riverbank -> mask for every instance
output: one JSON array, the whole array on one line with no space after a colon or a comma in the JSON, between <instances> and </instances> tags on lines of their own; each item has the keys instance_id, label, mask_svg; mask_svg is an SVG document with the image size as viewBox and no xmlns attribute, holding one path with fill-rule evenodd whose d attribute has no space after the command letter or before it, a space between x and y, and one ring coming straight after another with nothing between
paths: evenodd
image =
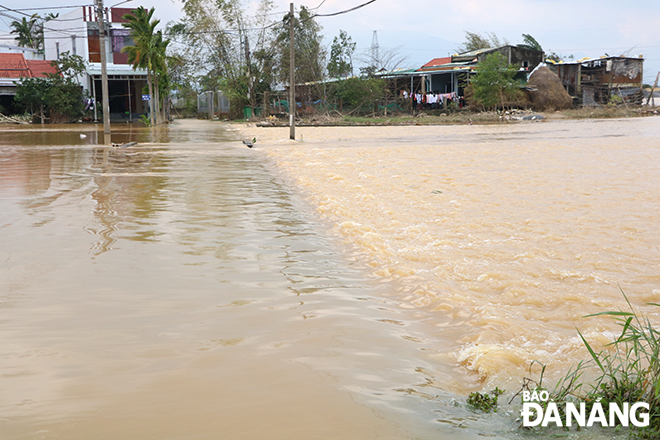
<instances>
[{"instance_id":1,"label":"riverbank","mask_svg":"<svg viewBox=\"0 0 660 440\"><path fill-rule=\"evenodd\" d=\"M627 108L622 106L584 108L552 112L538 112L514 109L503 112L488 111L480 112L463 111L455 112L444 112L439 110L425 111L418 112L414 115L397 113L387 116L376 116L324 115L302 116L297 121L297 126L323 126L327 127L338 126L385 126L392 125L396 126L417 125L466 125L493 124L505 122L531 121L565 119L609 119L654 116L658 115L658 108L646 107ZM288 127L288 121L272 117L266 120L252 122L261 127Z\"/></svg>"}]
</instances>

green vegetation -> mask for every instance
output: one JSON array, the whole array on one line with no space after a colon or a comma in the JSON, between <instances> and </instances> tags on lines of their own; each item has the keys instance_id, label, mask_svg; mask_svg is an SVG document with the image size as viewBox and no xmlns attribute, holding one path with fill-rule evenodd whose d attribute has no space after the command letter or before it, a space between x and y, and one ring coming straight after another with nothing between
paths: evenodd
<instances>
[{"instance_id":1,"label":"green vegetation","mask_svg":"<svg viewBox=\"0 0 660 440\"><path fill-rule=\"evenodd\" d=\"M464 52L468 52L481 49L485 49L499 47L510 44L506 39L500 40L495 33L487 32L485 36L474 32L465 31L465 41L457 48L457 52L461 53Z\"/></svg>"},{"instance_id":2,"label":"green vegetation","mask_svg":"<svg viewBox=\"0 0 660 440\"><path fill-rule=\"evenodd\" d=\"M339 36L335 37L331 46L330 56L330 60L327 66L327 71L330 78L337 78L346 77L353 74L353 55L356 49L357 43L353 42L351 37L344 30L340 30Z\"/></svg>"},{"instance_id":3,"label":"green vegetation","mask_svg":"<svg viewBox=\"0 0 660 440\"><path fill-rule=\"evenodd\" d=\"M131 30L131 35L135 44L123 47L122 52L128 53L128 61L134 69L141 68L146 69L149 95L153 98L149 101L151 108L151 125L160 124L162 119L161 112L161 101L160 96L161 86L168 84L166 58L166 49L170 41L163 38L162 31L154 31L160 20L152 19L155 9L147 10L141 6L122 17L127 21L121 25Z\"/></svg>"},{"instance_id":4,"label":"green vegetation","mask_svg":"<svg viewBox=\"0 0 660 440\"><path fill-rule=\"evenodd\" d=\"M486 57L484 61L477 66L476 75L470 79L469 90L465 93L472 96L472 103L487 109L494 109L500 106L504 108L506 102L514 102L520 99L522 94L519 83L515 80L517 69L508 64L506 57L498 52L494 52Z\"/></svg>"},{"instance_id":5,"label":"green vegetation","mask_svg":"<svg viewBox=\"0 0 660 440\"><path fill-rule=\"evenodd\" d=\"M353 108L359 108L366 105L371 105L385 93L386 84L384 80L376 78L364 78L353 77L338 81L329 85L328 95L331 100L341 100L344 105Z\"/></svg>"},{"instance_id":6,"label":"green vegetation","mask_svg":"<svg viewBox=\"0 0 660 440\"><path fill-rule=\"evenodd\" d=\"M22 108L34 115L38 115L43 123L46 118L52 118L58 115L69 121L74 121L83 115L84 109L82 90L78 81L79 76L85 72L85 62L82 57L65 52L52 64L57 67L60 74L49 74L47 78L23 78L17 84L17 90L14 100Z\"/></svg>"},{"instance_id":7,"label":"green vegetation","mask_svg":"<svg viewBox=\"0 0 660 440\"><path fill-rule=\"evenodd\" d=\"M15 40L19 46L31 48L43 52L44 48L44 42L43 23L58 18L59 14L48 13L44 18L37 14L34 14L28 18L22 17L21 21L13 20L10 25L12 29L10 33L16 35Z\"/></svg>"},{"instance_id":8,"label":"green vegetation","mask_svg":"<svg viewBox=\"0 0 660 440\"><path fill-rule=\"evenodd\" d=\"M631 311L609 311L587 316L612 316L622 328L619 337L601 351L596 352L583 335L578 332L590 356L590 360L582 362L571 368L559 382L549 397L556 402L585 402L588 413L595 402L600 402L607 413L610 403L615 403L620 406L624 403L645 402L650 405L650 426L641 428L631 427L631 434L639 438L660 438L660 331L656 330L648 317L638 315L634 310L626 295L622 292ZM587 371L596 369L597 376L594 381L585 382L582 377ZM647 304L659 307L659 304Z\"/></svg>"},{"instance_id":9,"label":"green vegetation","mask_svg":"<svg viewBox=\"0 0 660 440\"><path fill-rule=\"evenodd\" d=\"M467 403L474 408L486 412L497 412L498 401L498 397L505 392L497 387L489 393L485 393L473 392L468 396Z\"/></svg>"}]
</instances>

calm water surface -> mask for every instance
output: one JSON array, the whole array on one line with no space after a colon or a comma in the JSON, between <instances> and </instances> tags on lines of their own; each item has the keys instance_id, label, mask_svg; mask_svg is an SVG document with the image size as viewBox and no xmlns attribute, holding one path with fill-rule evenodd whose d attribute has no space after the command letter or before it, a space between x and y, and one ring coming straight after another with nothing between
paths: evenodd
<instances>
[{"instance_id":1,"label":"calm water surface","mask_svg":"<svg viewBox=\"0 0 660 440\"><path fill-rule=\"evenodd\" d=\"M303 130L304 142L290 143L276 130L260 132L256 150L245 149L236 130L218 123L182 121L156 131L118 126L112 142L139 141L136 147L111 148L98 145L98 131L84 127L0 127L0 439L297 439L528 438L517 429L515 405L492 415L471 412L463 403L467 393L500 385L513 392L533 358L565 366L582 355L574 330L583 314L621 305L617 282L629 291L636 305L657 301L660 260L657 224L660 202L657 196L660 149L657 119L635 121L579 122L473 127L355 129L330 132ZM585 333L595 337L613 330L606 321L587 324ZM611 433L582 432L578 438L611 438Z\"/></svg>"}]
</instances>

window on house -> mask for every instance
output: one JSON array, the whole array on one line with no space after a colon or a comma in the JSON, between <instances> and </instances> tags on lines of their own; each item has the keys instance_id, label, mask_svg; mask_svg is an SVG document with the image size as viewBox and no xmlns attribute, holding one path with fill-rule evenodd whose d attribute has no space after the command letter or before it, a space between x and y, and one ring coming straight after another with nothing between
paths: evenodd
<instances>
[{"instance_id":1,"label":"window on house","mask_svg":"<svg viewBox=\"0 0 660 440\"><path fill-rule=\"evenodd\" d=\"M73 35L71 37L72 53L71 51L72 55L77 55L76 42L76 37L77 36Z\"/></svg>"},{"instance_id":2,"label":"window on house","mask_svg":"<svg viewBox=\"0 0 660 440\"><path fill-rule=\"evenodd\" d=\"M55 43L56 47L56 58L59 59L60 55L60 46L59 42L57 42Z\"/></svg>"},{"instance_id":3,"label":"window on house","mask_svg":"<svg viewBox=\"0 0 660 440\"><path fill-rule=\"evenodd\" d=\"M111 31L112 35L112 53L120 53L122 48L126 46L134 45L132 38L130 36L130 30L126 29L114 29Z\"/></svg>"}]
</instances>

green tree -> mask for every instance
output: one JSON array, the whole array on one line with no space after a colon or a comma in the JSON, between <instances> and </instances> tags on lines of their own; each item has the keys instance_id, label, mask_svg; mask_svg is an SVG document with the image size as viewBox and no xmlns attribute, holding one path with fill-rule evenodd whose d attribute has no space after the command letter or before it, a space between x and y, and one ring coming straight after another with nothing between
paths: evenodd
<instances>
[{"instance_id":1,"label":"green tree","mask_svg":"<svg viewBox=\"0 0 660 440\"><path fill-rule=\"evenodd\" d=\"M545 52L539 42L535 38L528 34L522 34L523 38L523 43L517 45L519 47L533 49ZM553 52L545 53L545 59L550 60L556 62L562 61L562 59L557 53ZM573 59L573 55L570 55L566 58Z\"/></svg>"},{"instance_id":2,"label":"green tree","mask_svg":"<svg viewBox=\"0 0 660 440\"><path fill-rule=\"evenodd\" d=\"M472 90L473 98L476 103L488 109L496 109L499 103L504 109L505 101L515 100L519 96L520 92L519 84L515 80L517 69L509 65L505 56L498 52L495 52L488 55L484 61L479 64L476 69L476 73L470 80L469 86Z\"/></svg>"},{"instance_id":3,"label":"green tree","mask_svg":"<svg viewBox=\"0 0 660 440\"><path fill-rule=\"evenodd\" d=\"M274 38L271 13L274 7L272 0L259 0L255 16L248 16L246 12L247 8L244 0L183 0L183 17L180 22L168 25L168 36L181 43L172 50L172 54L184 62L177 65L176 81L186 78L191 82L190 86L197 91L214 91L221 90L230 98L232 115L237 116L245 105L255 106L262 102L266 94L270 92L273 82L275 58L273 42Z\"/></svg>"},{"instance_id":4,"label":"green tree","mask_svg":"<svg viewBox=\"0 0 660 440\"><path fill-rule=\"evenodd\" d=\"M356 48L356 43L353 42L351 37L344 30L340 30L339 36L335 37L331 46L330 56L330 60L327 67L328 75L332 78L336 78L345 77L353 74L353 54Z\"/></svg>"},{"instance_id":5,"label":"green tree","mask_svg":"<svg viewBox=\"0 0 660 440\"><path fill-rule=\"evenodd\" d=\"M166 56L166 51L169 40L164 39L161 31L156 32L155 28L161 21L152 18L156 8L148 10L141 6L129 14L123 15L126 22L121 24L126 28L130 29L134 44L122 47L122 52L128 53L128 62L133 65L133 69L142 68L146 70L149 93L152 99L150 100L152 125L160 123L160 97L159 78L167 71Z\"/></svg>"},{"instance_id":6,"label":"green tree","mask_svg":"<svg viewBox=\"0 0 660 440\"><path fill-rule=\"evenodd\" d=\"M12 29L11 34L16 34L15 40L19 46L36 49L38 49L39 44L38 42L37 23L39 16L35 14L28 19L23 16L21 21L12 21L10 25Z\"/></svg>"},{"instance_id":7,"label":"green tree","mask_svg":"<svg viewBox=\"0 0 660 440\"><path fill-rule=\"evenodd\" d=\"M305 6L301 6L298 17L287 15L280 26L276 40L278 62L277 67L277 79L282 83L289 83L290 61L290 47L289 30L290 20L294 19L294 28L295 76L296 83L302 83L320 81L324 78L326 62L326 52L322 42L322 28L313 17L309 10Z\"/></svg>"},{"instance_id":8,"label":"green tree","mask_svg":"<svg viewBox=\"0 0 660 440\"><path fill-rule=\"evenodd\" d=\"M500 47L510 43L505 39L500 40L495 33L487 32L485 36L474 32L465 31L465 40L457 49L458 53L468 52L476 50Z\"/></svg>"},{"instance_id":9,"label":"green tree","mask_svg":"<svg viewBox=\"0 0 660 440\"><path fill-rule=\"evenodd\" d=\"M64 52L59 59L51 63L58 69L58 74L50 74L45 78L23 78L17 84L17 90L14 99L17 104L34 114L37 110L43 124L47 114L55 113L66 117L69 121L76 120L83 115L84 109L82 89L77 79L86 71L86 63L82 57Z\"/></svg>"},{"instance_id":10,"label":"green tree","mask_svg":"<svg viewBox=\"0 0 660 440\"><path fill-rule=\"evenodd\" d=\"M528 34L522 34L523 38L523 43L517 45L518 47L532 49L540 51L544 51L543 50L541 46L537 40L530 35Z\"/></svg>"},{"instance_id":11,"label":"green tree","mask_svg":"<svg viewBox=\"0 0 660 440\"><path fill-rule=\"evenodd\" d=\"M22 108L26 111L28 111L33 115L38 114L43 125L46 116L46 105L50 84L46 78L35 78L25 77L16 83L16 93L14 97L14 101L18 107Z\"/></svg>"},{"instance_id":12,"label":"green tree","mask_svg":"<svg viewBox=\"0 0 660 440\"><path fill-rule=\"evenodd\" d=\"M43 17L37 14L33 14L30 18L22 17L21 21L12 21L10 25L12 29L11 34L16 34L15 40L16 40L19 46L36 49L39 51L44 51L44 44L43 23L56 18L60 15L50 13Z\"/></svg>"},{"instance_id":13,"label":"green tree","mask_svg":"<svg viewBox=\"0 0 660 440\"><path fill-rule=\"evenodd\" d=\"M385 80L379 78L359 77L350 77L331 84L329 92L330 99L340 100L348 107L354 111L358 111L366 105L371 105L376 101L384 96L387 84Z\"/></svg>"}]
</instances>

